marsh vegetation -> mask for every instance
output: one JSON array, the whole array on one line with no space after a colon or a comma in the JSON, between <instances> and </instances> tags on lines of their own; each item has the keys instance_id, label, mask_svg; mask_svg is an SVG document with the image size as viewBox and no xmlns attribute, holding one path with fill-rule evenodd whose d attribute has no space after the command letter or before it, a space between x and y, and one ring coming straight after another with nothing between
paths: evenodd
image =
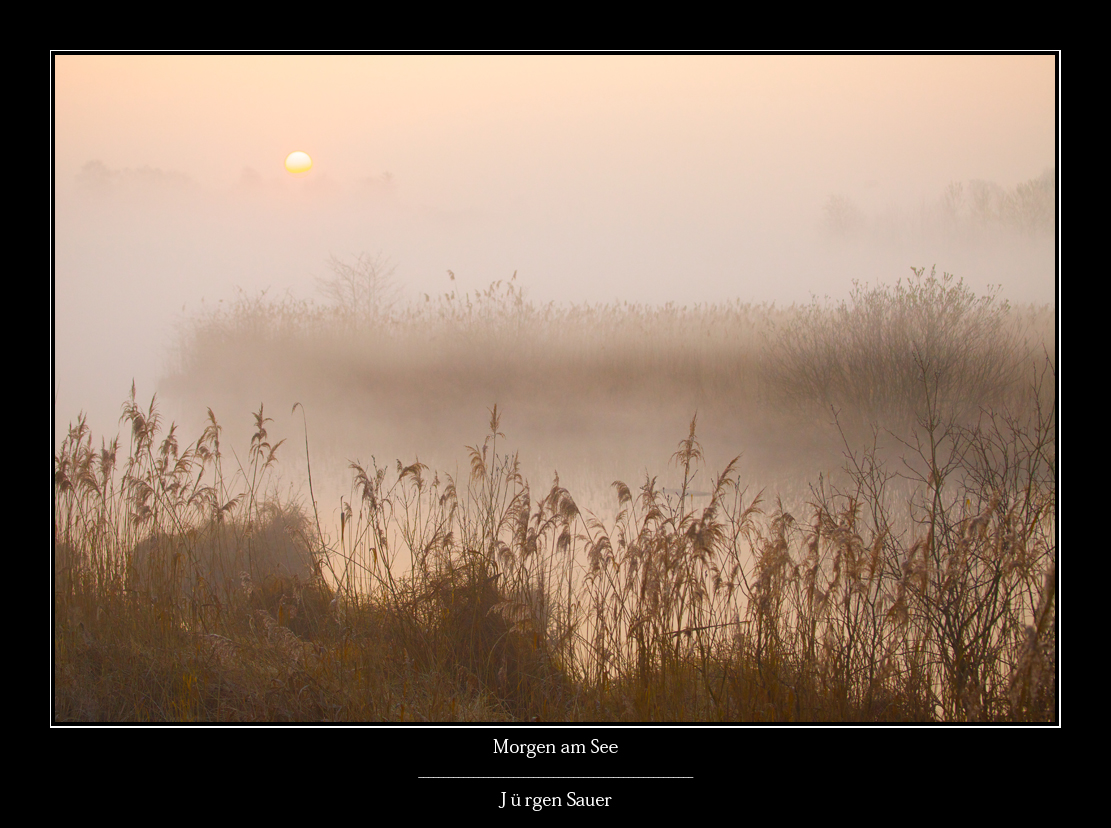
<instances>
[{"instance_id":1,"label":"marsh vegetation","mask_svg":"<svg viewBox=\"0 0 1111 828\"><path fill-rule=\"evenodd\" d=\"M1056 717L1056 358L1050 309L1012 308L992 293L979 297L952 276L918 269L892 287L858 285L846 300L785 309L734 304L688 307L535 305L512 278L477 294L444 293L404 307L389 293L388 262L367 257L335 268L327 305L246 296L228 309L199 316L181 334L179 357L166 386L179 398L211 398L255 413L235 452L212 407L201 435L189 444L133 391L123 407L123 436L97 445L80 418L54 454L54 711L58 721L598 721L1045 722ZM615 457L617 436L644 473L598 481L586 497L548 467L541 487L518 448L543 438L586 456ZM424 456L379 463L372 444L397 432L434 444ZM332 508L318 491L321 456L343 457L349 486ZM307 477L297 494L284 493L278 472L292 455ZM483 414L486 434L454 442L477 411ZM462 471L426 461L462 449ZM275 437L274 413L295 426ZM519 434L504 428L508 411L522 426ZM791 493L767 485L790 477Z\"/></svg>"}]
</instances>

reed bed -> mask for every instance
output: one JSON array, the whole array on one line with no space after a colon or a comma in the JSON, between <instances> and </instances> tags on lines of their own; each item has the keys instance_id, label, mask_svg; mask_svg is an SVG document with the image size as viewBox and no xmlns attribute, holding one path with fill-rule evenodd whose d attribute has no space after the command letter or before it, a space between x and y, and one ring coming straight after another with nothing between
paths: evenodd
<instances>
[{"instance_id":1,"label":"reed bed","mask_svg":"<svg viewBox=\"0 0 1111 828\"><path fill-rule=\"evenodd\" d=\"M884 297L864 291L841 307L775 318L747 309L536 309L514 287L499 286L467 305L450 298L403 316L351 317L337 327L343 313L261 304L196 328L191 371L248 342L287 355L300 351L307 367L338 343L364 343L349 359L372 373L377 389L422 371L426 382L464 370L466 395L489 392L485 379L524 365L575 365L535 393L564 393L577 376L621 400L668 391L669 399L751 392L751 405L790 405L793 413L830 410L843 441L844 474L815 481L800 508L747 485L738 460L708 469L696 417L656 475L612 483L612 511L585 508L557 478L545 492L531 489L494 405L484 438L468 447L466 472L453 476L420 463L350 463L351 486L335 521L319 513L309 462L307 500L281 495L276 470L291 445L270 435L274 423L258 408L241 463L212 412L200 437L184 447L154 400L143 407L133 393L122 409L128 445L104 441L98 450L80 418L54 455L54 702L57 721L428 721L1047 722L1057 716L1055 360L1029 346L1045 339L991 300L969 303L963 285L922 273L894 296L896 311L950 300L935 329L876 322L875 338L838 344L837 314L862 312ZM867 385L810 381L839 375L808 346L824 337L842 361L873 351L887 357ZM488 360L452 363L450 343L466 336ZM296 406L301 423L308 458L311 416ZM877 399L876 388L898 389L889 401ZM790 340L796 350L765 351ZM908 350L894 336L910 330ZM430 351L408 347L424 336Z\"/></svg>"}]
</instances>

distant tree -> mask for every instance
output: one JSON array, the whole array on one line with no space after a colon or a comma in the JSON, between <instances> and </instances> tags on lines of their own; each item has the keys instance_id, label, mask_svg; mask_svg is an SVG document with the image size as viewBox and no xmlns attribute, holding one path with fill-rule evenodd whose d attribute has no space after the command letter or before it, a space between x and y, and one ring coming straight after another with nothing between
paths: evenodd
<instances>
[{"instance_id":1,"label":"distant tree","mask_svg":"<svg viewBox=\"0 0 1111 828\"><path fill-rule=\"evenodd\" d=\"M332 255L328 259L328 265L333 275L329 278L317 278L318 290L358 326L388 318L399 300L399 290L393 279L396 268L380 253L374 257L363 252L350 264Z\"/></svg>"},{"instance_id":2,"label":"distant tree","mask_svg":"<svg viewBox=\"0 0 1111 828\"><path fill-rule=\"evenodd\" d=\"M1047 169L1041 176L1018 184L1014 192L1008 195L1005 204L1007 216L1013 228L1024 235L1030 236L1053 233L1056 216L1056 169Z\"/></svg>"},{"instance_id":3,"label":"distant tree","mask_svg":"<svg viewBox=\"0 0 1111 828\"><path fill-rule=\"evenodd\" d=\"M975 228L981 230L993 224L1001 221L1003 209L1007 196L1002 187L994 182L976 179L969 182L971 219Z\"/></svg>"},{"instance_id":4,"label":"distant tree","mask_svg":"<svg viewBox=\"0 0 1111 828\"><path fill-rule=\"evenodd\" d=\"M832 195L824 205L826 229L837 235L848 236L856 234L864 227L865 221L864 214L851 199L842 195Z\"/></svg>"}]
</instances>

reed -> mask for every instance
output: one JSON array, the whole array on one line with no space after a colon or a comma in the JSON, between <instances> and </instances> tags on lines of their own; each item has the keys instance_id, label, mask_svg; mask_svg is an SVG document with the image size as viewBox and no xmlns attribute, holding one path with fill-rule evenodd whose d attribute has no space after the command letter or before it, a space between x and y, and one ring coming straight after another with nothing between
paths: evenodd
<instances>
[{"instance_id":1,"label":"reed","mask_svg":"<svg viewBox=\"0 0 1111 828\"><path fill-rule=\"evenodd\" d=\"M937 331L915 334L908 362L886 359L899 348L864 331L860 359L876 356L876 382L901 384L912 404L890 420L872 398L847 401L828 415L841 426L844 474L815 481L804 504L746 484L739 459L709 469L696 415L663 470L679 483L666 489L650 472L634 483L612 482L609 509L588 508L555 476L547 490L533 491L502 427L503 406L491 407L486 435L466 448L466 473L452 475L421 463L350 462L351 485L334 526L321 516L310 484L309 503L280 494L277 473L288 447L261 406L252 417L243 454L230 450L212 409L198 439L184 446L175 424L164 424L157 400L141 406L134 390L121 409L126 435L95 447L80 417L54 455L54 696L57 721L634 721L1045 722L1057 715L1055 360L1046 352L1037 364L993 301L965 304L963 287L918 272L916 285L885 297L906 312L944 290ZM758 335L739 306L709 311L533 308L512 283L464 305L451 297L401 323L380 318L378 379L413 370L430 382L440 375L426 365L453 336L477 339L492 363L468 368L482 393L486 378L566 361L574 368L552 381L600 388L629 381L638 394L664 388L683 400L693 385L750 381L754 408L773 399L773 379L798 410L831 402L805 380L824 373L805 344L842 335L812 309ZM218 335L288 355L283 336L307 353L327 343L324 311L247 306L194 341L195 368ZM755 379L733 380L718 369L717 344L743 352L729 365L754 365ZM664 344L633 359L638 325ZM764 346L800 343L770 369ZM692 328L709 330L705 352L689 347ZM432 350L401 355L419 331ZM975 412L954 402L971 394L981 401ZM861 293L855 302L893 307ZM307 458L310 415L302 406Z\"/></svg>"}]
</instances>

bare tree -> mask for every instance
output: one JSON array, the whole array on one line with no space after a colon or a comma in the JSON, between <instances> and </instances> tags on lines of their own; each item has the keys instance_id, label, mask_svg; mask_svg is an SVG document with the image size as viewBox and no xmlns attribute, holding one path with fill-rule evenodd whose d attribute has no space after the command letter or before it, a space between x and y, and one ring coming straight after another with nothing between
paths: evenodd
<instances>
[{"instance_id":1,"label":"bare tree","mask_svg":"<svg viewBox=\"0 0 1111 828\"><path fill-rule=\"evenodd\" d=\"M329 278L317 278L318 290L331 301L346 315L350 316L357 326L388 317L399 300L398 286L392 281L397 266L391 266L388 258L380 253L374 256L362 252L351 265L331 254L328 259L328 265L333 275Z\"/></svg>"}]
</instances>

